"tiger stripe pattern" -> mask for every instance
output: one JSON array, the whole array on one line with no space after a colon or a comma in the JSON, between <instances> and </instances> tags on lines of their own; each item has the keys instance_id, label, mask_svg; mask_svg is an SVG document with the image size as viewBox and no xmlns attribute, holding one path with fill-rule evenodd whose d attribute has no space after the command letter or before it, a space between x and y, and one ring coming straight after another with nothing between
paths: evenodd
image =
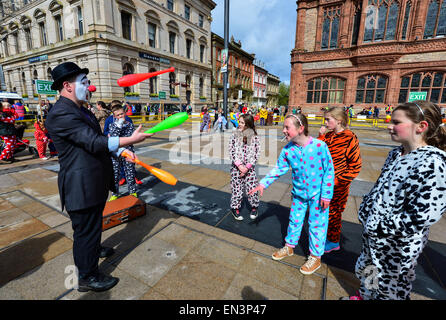
<instances>
[{"instance_id":1,"label":"tiger stripe pattern","mask_svg":"<svg viewBox=\"0 0 446 320\"><path fill-rule=\"evenodd\" d=\"M335 171L335 182L333 198L330 203L329 214L329 223L327 235L327 239L331 242L335 243L339 243L340 239L342 214L344 212L347 202L351 183L358 175L362 166L362 161L360 153L359 141L354 133L350 129L345 129L337 134L331 131L319 136L320 140L324 141L327 145L331 154Z\"/></svg>"}]
</instances>

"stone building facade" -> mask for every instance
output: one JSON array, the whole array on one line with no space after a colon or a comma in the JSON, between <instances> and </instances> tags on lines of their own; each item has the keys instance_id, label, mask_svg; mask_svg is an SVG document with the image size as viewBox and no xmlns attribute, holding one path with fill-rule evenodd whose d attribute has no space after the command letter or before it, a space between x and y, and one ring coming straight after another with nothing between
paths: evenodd
<instances>
[{"instance_id":1,"label":"stone building facade","mask_svg":"<svg viewBox=\"0 0 446 320\"><path fill-rule=\"evenodd\" d=\"M252 104L260 108L262 106L267 106L267 81L268 71L262 66L265 66L261 62L256 60L254 63L253 72L253 95Z\"/></svg>"},{"instance_id":2,"label":"stone building facade","mask_svg":"<svg viewBox=\"0 0 446 320\"><path fill-rule=\"evenodd\" d=\"M217 5L211 0L16 0L13 7L7 5L9 1L2 1L3 5L0 9L0 64L3 68L7 91L15 91L25 96L31 103L35 94L33 79L51 79L51 69L64 61L72 61L83 67L90 68L89 79L97 88L92 101L101 100L108 102L114 99L131 102L184 104L189 103L197 110L210 99L212 70L211 57L211 11ZM166 69L175 66L175 73L166 73L127 88L118 87L117 81L121 76L131 73L144 73ZM159 92L166 92L166 100L159 100Z\"/></svg>"},{"instance_id":3,"label":"stone building facade","mask_svg":"<svg viewBox=\"0 0 446 320\"><path fill-rule=\"evenodd\" d=\"M309 110L318 111L320 107L329 105L348 106L352 104L359 109L370 106L396 105L408 100L410 92L427 92L427 100L446 106L446 0L298 0L297 5L297 14L295 46L291 53L290 107L300 106Z\"/></svg>"},{"instance_id":4,"label":"stone building facade","mask_svg":"<svg viewBox=\"0 0 446 320\"><path fill-rule=\"evenodd\" d=\"M279 91L280 79L279 77L269 73L267 75L267 87L266 85L267 93L267 105L265 105L269 108L273 108L277 106L278 106L279 100Z\"/></svg>"}]
</instances>

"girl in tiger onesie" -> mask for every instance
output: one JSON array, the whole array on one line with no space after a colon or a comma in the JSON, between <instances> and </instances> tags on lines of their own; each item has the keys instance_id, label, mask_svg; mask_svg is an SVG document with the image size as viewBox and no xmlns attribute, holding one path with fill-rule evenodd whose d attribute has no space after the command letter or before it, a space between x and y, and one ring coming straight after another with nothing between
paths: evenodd
<instances>
[{"instance_id":1,"label":"girl in tiger onesie","mask_svg":"<svg viewBox=\"0 0 446 320\"><path fill-rule=\"evenodd\" d=\"M243 216L240 215L240 210L243 194L256 187L258 183L255 168L260 152L260 142L256 132L253 117L249 114L242 114L239 119L239 124L237 129L232 135L229 144L229 151L232 164L231 171L231 211L235 220L243 220ZM256 219L258 215L259 196L257 192L248 196L248 201L251 206L251 210L250 219Z\"/></svg>"},{"instance_id":2,"label":"girl in tiger onesie","mask_svg":"<svg viewBox=\"0 0 446 320\"><path fill-rule=\"evenodd\" d=\"M335 171L335 181L333 198L330 203L329 212L329 221L327 235L327 239L325 245L325 254L340 249L341 219L347 203L350 185L354 178L359 174L362 164L358 139L354 133L346 128L348 122L347 115L342 108L332 107L326 110L324 114L325 122L325 126L321 127L318 138L326 143L331 154Z\"/></svg>"}]
</instances>

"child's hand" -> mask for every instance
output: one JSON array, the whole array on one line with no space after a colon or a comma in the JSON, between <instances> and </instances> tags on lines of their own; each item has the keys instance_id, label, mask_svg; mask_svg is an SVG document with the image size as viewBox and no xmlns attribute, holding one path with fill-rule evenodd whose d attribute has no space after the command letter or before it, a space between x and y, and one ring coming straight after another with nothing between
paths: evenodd
<instances>
[{"instance_id":1,"label":"child's hand","mask_svg":"<svg viewBox=\"0 0 446 320\"><path fill-rule=\"evenodd\" d=\"M256 192L259 192L259 195L262 196L263 196L264 186L260 184L255 188L253 189L248 192L248 195L252 195Z\"/></svg>"},{"instance_id":2,"label":"child's hand","mask_svg":"<svg viewBox=\"0 0 446 320\"><path fill-rule=\"evenodd\" d=\"M330 203L330 200L321 199L320 202L321 209L324 210L328 208Z\"/></svg>"},{"instance_id":3,"label":"child's hand","mask_svg":"<svg viewBox=\"0 0 446 320\"><path fill-rule=\"evenodd\" d=\"M327 127L324 125L322 125L319 131L319 135L324 135L327 131Z\"/></svg>"},{"instance_id":4,"label":"child's hand","mask_svg":"<svg viewBox=\"0 0 446 320\"><path fill-rule=\"evenodd\" d=\"M135 154L131 151L127 149L126 149L121 153L126 153L131 157L125 157L125 159L126 161L131 163L135 163L135 161L137 158L136 154Z\"/></svg>"},{"instance_id":5,"label":"child's hand","mask_svg":"<svg viewBox=\"0 0 446 320\"><path fill-rule=\"evenodd\" d=\"M240 172L244 175L246 174L248 170L244 165L240 165L238 168Z\"/></svg>"}]
</instances>

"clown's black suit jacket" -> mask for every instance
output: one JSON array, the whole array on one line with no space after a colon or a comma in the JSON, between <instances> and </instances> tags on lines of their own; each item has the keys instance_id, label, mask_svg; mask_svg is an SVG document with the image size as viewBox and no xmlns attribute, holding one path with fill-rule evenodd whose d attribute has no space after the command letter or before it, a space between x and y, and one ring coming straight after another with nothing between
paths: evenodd
<instances>
[{"instance_id":1,"label":"clown's black suit jacket","mask_svg":"<svg viewBox=\"0 0 446 320\"><path fill-rule=\"evenodd\" d=\"M58 152L60 168L58 176L58 186L62 209L66 208L67 212L85 209L104 203L107 199L109 190L114 190L114 178L111 158L112 154L109 150L108 139L102 132L99 124L94 115L84 107L79 107L76 103L69 99L61 96L49 112L45 124Z\"/></svg>"}]
</instances>

